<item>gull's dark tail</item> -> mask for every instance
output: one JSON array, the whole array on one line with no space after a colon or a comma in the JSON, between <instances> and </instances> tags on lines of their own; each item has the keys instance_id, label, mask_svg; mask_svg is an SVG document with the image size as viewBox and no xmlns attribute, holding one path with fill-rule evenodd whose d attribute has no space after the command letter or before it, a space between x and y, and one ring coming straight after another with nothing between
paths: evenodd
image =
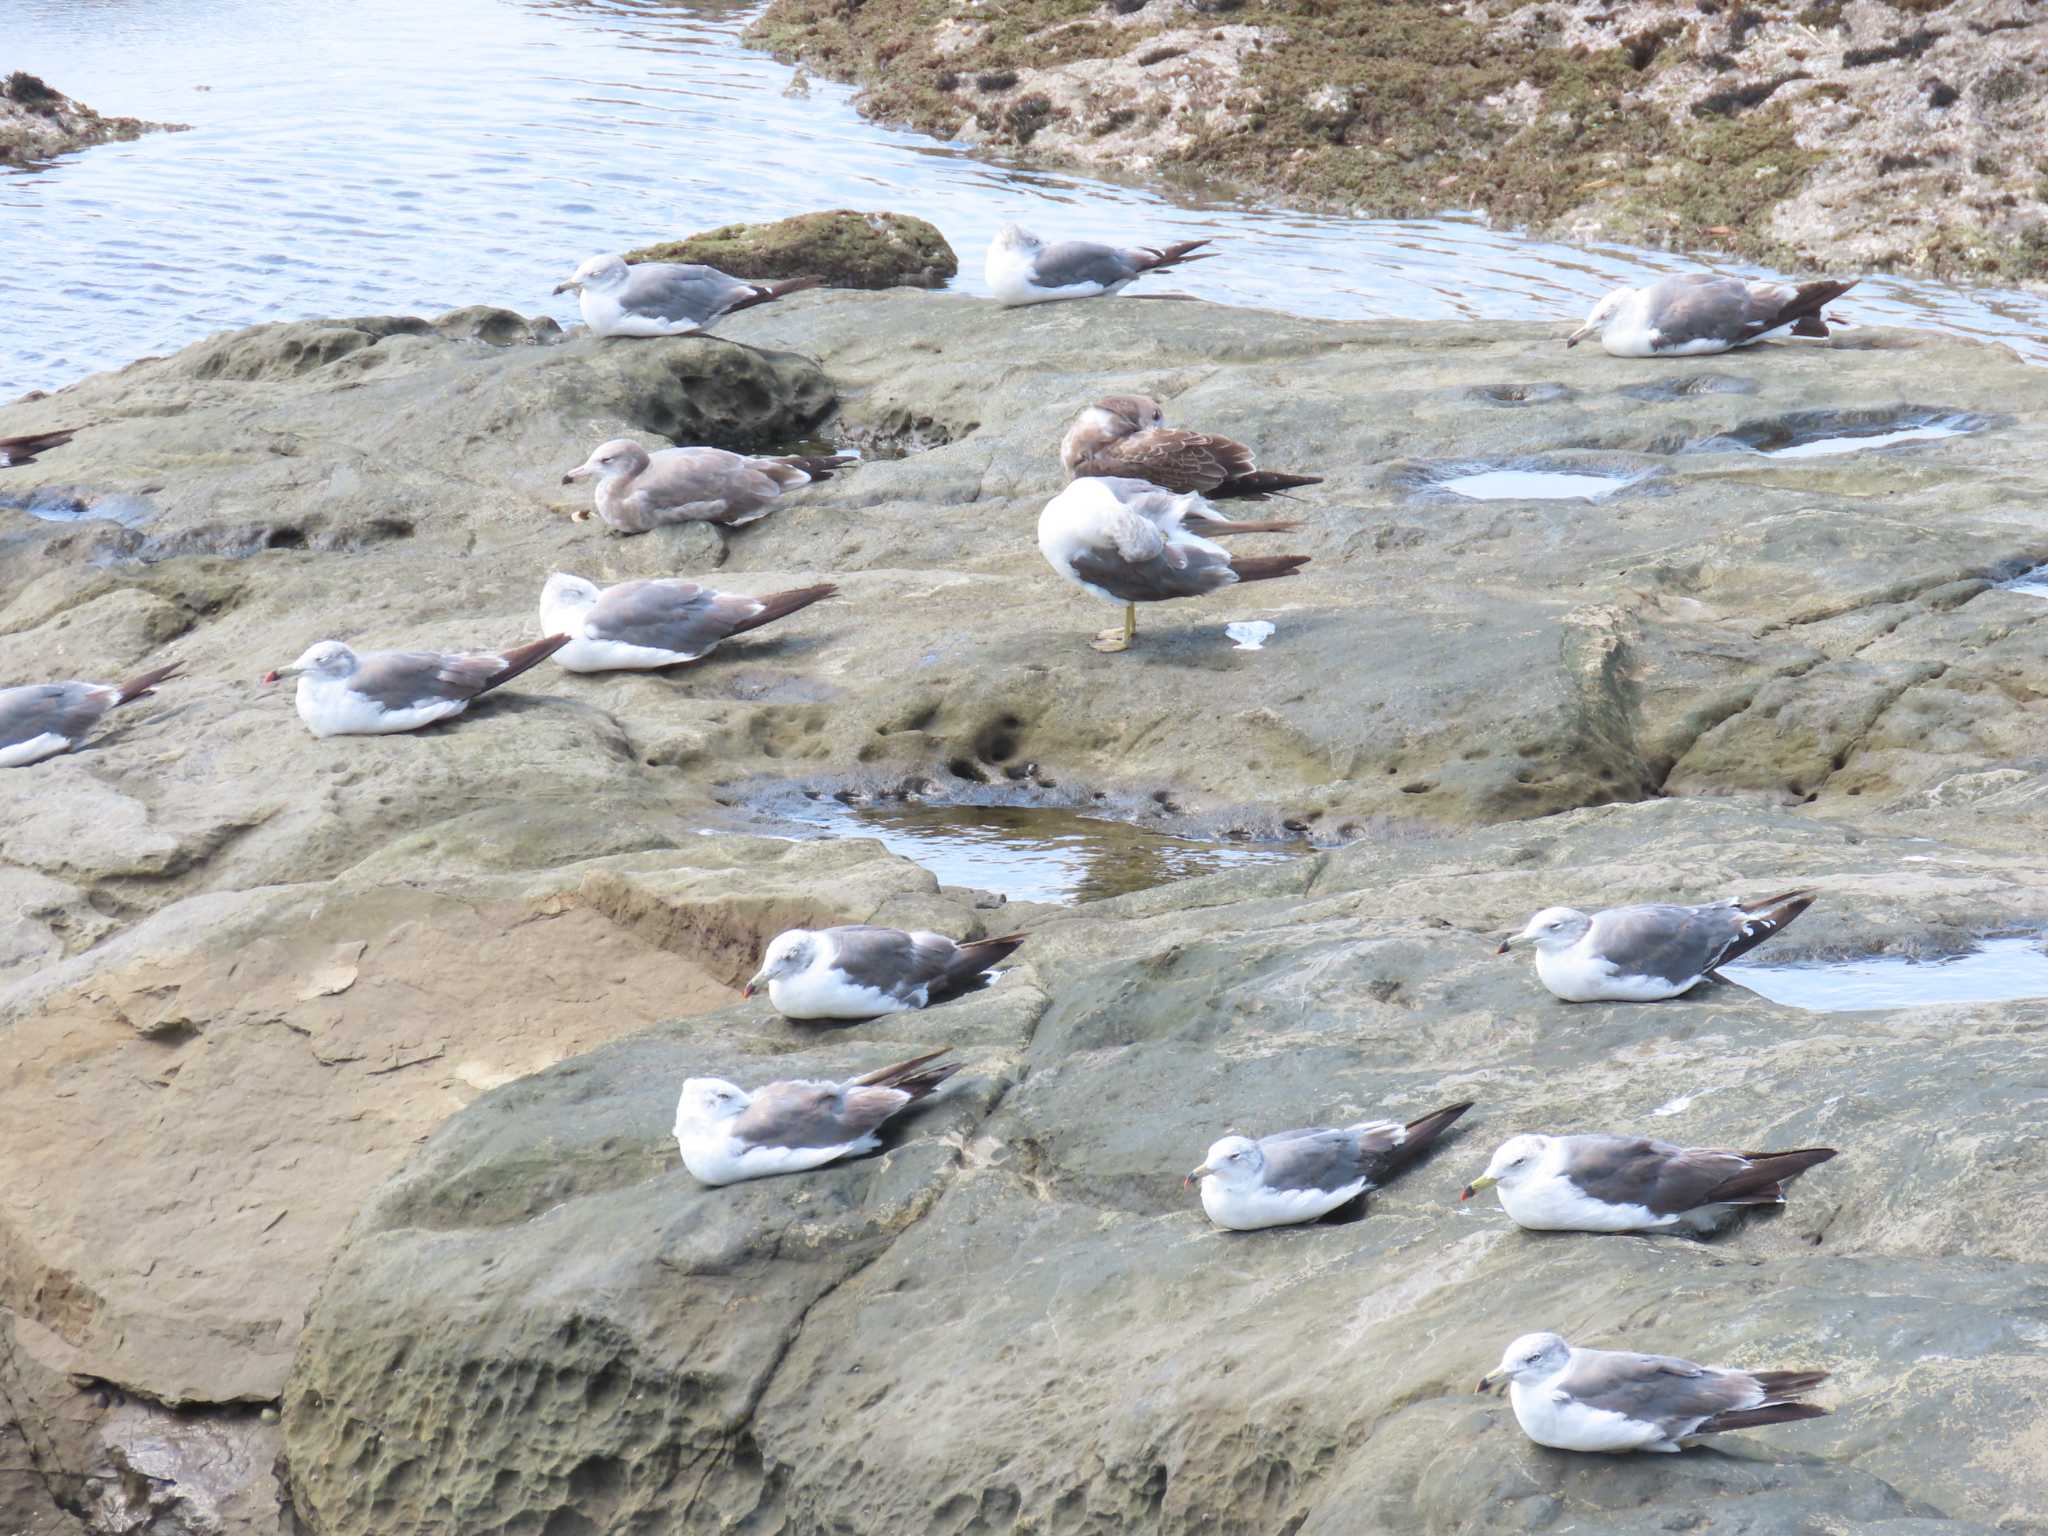
<instances>
[{"instance_id":1,"label":"gull's dark tail","mask_svg":"<svg viewBox=\"0 0 2048 1536\"><path fill-rule=\"evenodd\" d=\"M759 628L837 594L838 590L835 584L827 583L770 594L757 599L763 606L761 611L736 623L730 633L735 635Z\"/></svg>"},{"instance_id":2,"label":"gull's dark tail","mask_svg":"<svg viewBox=\"0 0 2048 1536\"><path fill-rule=\"evenodd\" d=\"M910 1094L912 1101L928 1096L958 1071L961 1064L956 1062L932 1065L951 1051L948 1047L881 1068L853 1080L854 1085L894 1088Z\"/></svg>"},{"instance_id":3,"label":"gull's dark tail","mask_svg":"<svg viewBox=\"0 0 2048 1536\"><path fill-rule=\"evenodd\" d=\"M802 471L813 481L829 480L835 471L846 468L858 462L858 456L853 454L835 454L831 455L786 455L768 456L768 461Z\"/></svg>"},{"instance_id":4,"label":"gull's dark tail","mask_svg":"<svg viewBox=\"0 0 2048 1536\"><path fill-rule=\"evenodd\" d=\"M728 314L774 300L795 292L824 286L825 280L822 276L804 276L795 278L751 284L749 293L739 298L723 312Z\"/></svg>"},{"instance_id":5,"label":"gull's dark tail","mask_svg":"<svg viewBox=\"0 0 2048 1536\"><path fill-rule=\"evenodd\" d=\"M33 462L38 454L63 446L71 440L79 429L60 429L37 434L0 438L0 467L23 465Z\"/></svg>"},{"instance_id":6,"label":"gull's dark tail","mask_svg":"<svg viewBox=\"0 0 2048 1536\"><path fill-rule=\"evenodd\" d=\"M504 665L487 680L478 694L493 690L533 667L569 642L570 636L564 633L552 635L531 643L500 653Z\"/></svg>"},{"instance_id":7,"label":"gull's dark tail","mask_svg":"<svg viewBox=\"0 0 2048 1536\"><path fill-rule=\"evenodd\" d=\"M1386 1172L1390 1173L1413 1162L1429 1149L1438 1138L1465 1113L1473 1107L1473 1101L1465 1101L1442 1107L1407 1124L1405 1138L1390 1150Z\"/></svg>"},{"instance_id":8,"label":"gull's dark tail","mask_svg":"<svg viewBox=\"0 0 2048 1536\"><path fill-rule=\"evenodd\" d=\"M1207 494L1215 500L1231 499L1264 500L1270 496L1301 487L1323 483L1323 477L1267 471L1253 471L1226 479Z\"/></svg>"},{"instance_id":9,"label":"gull's dark tail","mask_svg":"<svg viewBox=\"0 0 2048 1536\"><path fill-rule=\"evenodd\" d=\"M183 662L174 662L136 675L119 685L117 698L113 701L115 705L123 704L151 693L156 685L171 678L181 670Z\"/></svg>"},{"instance_id":10,"label":"gull's dark tail","mask_svg":"<svg viewBox=\"0 0 2048 1536\"><path fill-rule=\"evenodd\" d=\"M1210 237L1173 244L1165 247L1144 247L1138 248L1147 259L1139 263L1139 271L1164 271L1188 261L1206 259L1219 253L1211 251L1193 255L1199 248L1212 243Z\"/></svg>"},{"instance_id":11,"label":"gull's dark tail","mask_svg":"<svg viewBox=\"0 0 2048 1536\"><path fill-rule=\"evenodd\" d=\"M1741 1155L1750 1160L1752 1166L1713 1187L1698 1204L1776 1204L1784 1202L1784 1185L1812 1167L1834 1158L1838 1152L1832 1148L1812 1148L1777 1152L1746 1152Z\"/></svg>"},{"instance_id":12,"label":"gull's dark tail","mask_svg":"<svg viewBox=\"0 0 2048 1536\"><path fill-rule=\"evenodd\" d=\"M1305 555L1283 555L1279 556L1235 557L1230 561L1230 568L1240 582L1252 582L1293 575L1312 558Z\"/></svg>"},{"instance_id":13,"label":"gull's dark tail","mask_svg":"<svg viewBox=\"0 0 2048 1536\"><path fill-rule=\"evenodd\" d=\"M1731 962L1758 946L1788 925L1817 900L1817 890L1806 889L1788 892L1757 902L1742 903L1737 907L1743 919L1739 935L1713 963L1716 969Z\"/></svg>"},{"instance_id":14,"label":"gull's dark tail","mask_svg":"<svg viewBox=\"0 0 2048 1536\"><path fill-rule=\"evenodd\" d=\"M947 969L948 980L957 984L972 982L1006 958L1025 942L1026 935L1020 933L959 943L956 959Z\"/></svg>"},{"instance_id":15,"label":"gull's dark tail","mask_svg":"<svg viewBox=\"0 0 2048 1536\"><path fill-rule=\"evenodd\" d=\"M1828 1371L1767 1371L1748 1373L1765 1396L1765 1401L1755 1407L1725 1411L1702 1422L1693 1433L1705 1434L1827 1416L1828 1410L1812 1404L1793 1401L1828 1380Z\"/></svg>"},{"instance_id":16,"label":"gull's dark tail","mask_svg":"<svg viewBox=\"0 0 2048 1536\"><path fill-rule=\"evenodd\" d=\"M1790 334L1803 337L1826 338L1830 333L1821 312L1824 306L1854 287L1857 280L1820 280L1799 284L1794 298L1781 307L1771 329L1791 323Z\"/></svg>"}]
</instances>

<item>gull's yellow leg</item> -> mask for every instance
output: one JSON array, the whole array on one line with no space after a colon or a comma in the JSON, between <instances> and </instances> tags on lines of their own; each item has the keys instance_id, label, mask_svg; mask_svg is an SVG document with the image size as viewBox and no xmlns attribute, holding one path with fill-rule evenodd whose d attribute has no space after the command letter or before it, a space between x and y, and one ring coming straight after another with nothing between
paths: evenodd
<instances>
[{"instance_id":1,"label":"gull's yellow leg","mask_svg":"<svg viewBox=\"0 0 2048 1536\"><path fill-rule=\"evenodd\" d=\"M1135 636L1135 604L1127 604L1124 624L1120 627L1101 631L1091 643L1091 647L1106 654L1127 650Z\"/></svg>"}]
</instances>

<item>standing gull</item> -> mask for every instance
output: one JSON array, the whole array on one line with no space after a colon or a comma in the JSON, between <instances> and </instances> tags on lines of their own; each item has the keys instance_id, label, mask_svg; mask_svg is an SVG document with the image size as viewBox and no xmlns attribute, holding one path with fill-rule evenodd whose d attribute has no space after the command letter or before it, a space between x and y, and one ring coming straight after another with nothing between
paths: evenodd
<instances>
[{"instance_id":1,"label":"standing gull","mask_svg":"<svg viewBox=\"0 0 2048 1536\"><path fill-rule=\"evenodd\" d=\"M689 1078L682 1087L673 1131L686 1169L701 1182L716 1186L777 1174L806 1171L847 1156L877 1150L879 1127L908 1106L932 1094L958 1070L958 1063L932 1064L948 1052L944 1048L844 1082L792 1080L770 1082L751 1093L719 1078Z\"/></svg>"},{"instance_id":2,"label":"standing gull","mask_svg":"<svg viewBox=\"0 0 2048 1536\"><path fill-rule=\"evenodd\" d=\"M75 749L107 710L152 693L155 686L176 674L182 664L176 662L138 674L119 685L76 681L0 688L0 768L25 766Z\"/></svg>"},{"instance_id":3,"label":"standing gull","mask_svg":"<svg viewBox=\"0 0 2048 1536\"><path fill-rule=\"evenodd\" d=\"M837 593L835 585L823 584L756 597L726 593L680 578L632 580L602 589L589 580L566 573L551 574L539 600L542 631L567 634L569 642L553 654L556 664L572 672L658 669L700 660L732 636L759 628Z\"/></svg>"},{"instance_id":4,"label":"standing gull","mask_svg":"<svg viewBox=\"0 0 2048 1536\"><path fill-rule=\"evenodd\" d=\"M1472 1105L1469 1101L1446 1106L1405 1125L1392 1121L1367 1121L1340 1128L1307 1128L1278 1133L1255 1140L1241 1135L1227 1136L1210 1145L1202 1165L1186 1175L1186 1185L1199 1181L1203 1207L1213 1224L1237 1232L1314 1221L1381 1184L1423 1154Z\"/></svg>"},{"instance_id":5,"label":"standing gull","mask_svg":"<svg viewBox=\"0 0 2048 1536\"><path fill-rule=\"evenodd\" d=\"M1478 1383L1482 1393L1507 1380L1513 1412L1525 1434L1537 1444L1564 1450L1611 1453L1638 1451L1677 1452L1688 1437L1825 1416L1828 1410L1796 1400L1827 1379L1827 1372L1810 1370L1749 1372L1698 1365L1680 1358L1576 1348L1554 1332L1524 1335L1509 1345L1498 1368Z\"/></svg>"},{"instance_id":6,"label":"standing gull","mask_svg":"<svg viewBox=\"0 0 2048 1536\"><path fill-rule=\"evenodd\" d=\"M770 457L745 456L710 447L672 447L650 453L638 443L622 438L603 442L582 464L564 474L563 484L595 476L594 510L610 529L621 534L639 534L661 525L700 521L736 528L767 516L787 493L826 479L851 460L848 456L793 455Z\"/></svg>"},{"instance_id":7,"label":"standing gull","mask_svg":"<svg viewBox=\"0 0 2048 1536\"><path fill-rule=\"evenodd\" d=\"M1604 351L1616 357L1688 356L1725 352L1788 326L1795 336L1824 338L1830 335L1821 309L1854 286L1855 281L1824 280L1793 284L1700 274L1670 276L1642 288L1618 288L1594 305L1585 323L1566 338L1567 347L1597 333Z\"/></svg>"},{"instance_id":8,"label":"standing gull","mask_svg":"<svg viewBox=\"0 0 2048 1536\"><path fill-rule=\"evenodd\" d=\"M1233 522L1219 516L1197 494L1176 495L1139 479L1090 477L1076 480L1045 505L1038 526L1039 548L1055 572L1084 590L1126 608L1122 629L1102 631L1091 644L1106 653L1125 650L1135 636L1135 604L1204 595L1235 584L1290 576L1311 558L1304 555L1233 557L1225 548L1183 526L1191 519L1208 535L1284 531L1299 526L1291 522Z\"/></svg>"},{"instance_id":9,"label":"standing gull","mask_svg":"<svg viewBox=\"0 0 2048 1536\"><path fill-rule=\"evenodd\" d=\"M557 285L553 292L577 291L582 318L595 336L652 337L697 334L725 315L823 284L824 278L811 276L767 282L749 282L705 265L658 263L628 264L621 255L601 255L582 262L572 277Z\"/></svg>"},{"instance_id":10,"label":"standing gull","mask_svg":"<svg viewBox=\"0 0 2048 1536\"><path fill-rule=\"evenodd\" d=\"M1697 906L1650 904L1607 909L1590 916L1573 908L1553 907L1534 914L1523 929L1500 942L1498 954L1524 944L1535 946L1537 976L1556 997L1573 1002L1602 1000L1645 1001L1670 999L1687 991L1717 969L1756 947L1798 917L1818 896L1814 890L1795 890L1757 902L1743 903L1733 898Z\"/></svg>"},{"instance_id":11,"label":"standing gull","mask_svg":"<svg viewBox=\"0 0 2048 1536\"><path fill-rule=\"evenodd\" d=\"M472 700L528 670L568 642L569 636L557 633L537 642L499 652L457 653L423 652L355 652L341 641L323 641L307 649L295 662L265 674L264 683L297 677L296 708L302 720L316 736L383 734L411 731L464 713Z\"/></svg>"},{"instance_id":12,"label":"standing gull","mask_svg":"<svg viewBox=\"0 0 2048 1536\"><path fill-rule=\"evenodd\" d=\"M1321 477L1259 470L1252 450L1226 437L1167 427L1159 404L1149 396L1121 395L1104 398L1084 410L1066 432L1061 445L1061 460L1070 477L1128 477L1144 480L1173 492L1196 492L1215 500L1236 499L1259 500L1291 489L1321 483Z\"/></svg>"},{"instance_id":13,"label":"standing gull","mask_svg":"<svg viewBox=\"0 0 2048 1536\"><path fill-rule=\"evenodd\" d=\"M992 240L986 257L985 277L992 294L1004 306L1011 307L1116 293L1143 273L1172 270L1179 263L1210 258L1216 252L1193 253L1211 241L1205 238L1163 246L1118 247L1085 241L1046 242L1013 223L1004 225Z\"/></svg>"},{"instance_id":14,"label":"standing gull","mask_svg":"<svg viewBox=\"0 0 2048 1536\"><path fill-rule=\"evenodd\" d=\"M865 1019L922 1008L978 986L983 976L1025 942L1022 933L961 943L929 930L910 932L870 925L847 925L814 930L798 929L781 932L767 947L759 969L743 986L744 997L765 987L775 1008L790 1019Z\"/></svg>"},{"instance_id":15,"label":"standing gull","mask_svg":"<svg viewBox=\"0 0 2048 1536\"><path fill-rule=\"evenodd\" d=\"M75 436L77 429L60 429L42 433L0 438L0 468L30 464L40 454L65 445Z\"/></svg>"},{"instance_id":16,"label":"standing gull","mask_svg":"<svg viewBox=\"0 0 2048 1536\"><path fill-rule=\"evenodd\" d=\"M1658 1140L1601 1133L1558 1136L1519 1134L1500 1145L1484 1173L1463 1190L1462 1200L1494 1186L1509 1217L1523 1229L1610 1232L1677 1230L1702 1236L1730 1223L1745 1207L1784 1204L1786 1184L1808 1169L1838 1155L1832 1147L1774 1152L1744 1152L1707 1148L1684 1148Z\"/></svg>"}]
</instances>

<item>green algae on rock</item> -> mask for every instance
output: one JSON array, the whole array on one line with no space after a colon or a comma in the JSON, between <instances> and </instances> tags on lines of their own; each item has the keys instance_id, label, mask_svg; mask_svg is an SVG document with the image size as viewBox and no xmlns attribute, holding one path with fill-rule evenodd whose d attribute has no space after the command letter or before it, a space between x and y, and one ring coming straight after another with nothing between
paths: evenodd
<instances>
[{"instance_id":1,"label":"green algae on rock","mask_svg":"<svg viewBox=\"0 0 2048 1536\"><path fill-rule=\"evenodd\" d=\"M941 232L924 219L896 213L835 210L802 214L769 223L728 225L672 242L654 244L627 253L627 261L702 263L753 280L821 276L829 287L877 290L897 286L940 288L958 273L958 258Z\"/></svg>"}]
</instances>

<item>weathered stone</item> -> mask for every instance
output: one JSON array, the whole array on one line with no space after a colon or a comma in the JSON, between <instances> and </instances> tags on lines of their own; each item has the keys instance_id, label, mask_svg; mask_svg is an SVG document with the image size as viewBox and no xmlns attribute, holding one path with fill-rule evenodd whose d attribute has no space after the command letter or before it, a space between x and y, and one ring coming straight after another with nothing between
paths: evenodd
<instances>
[{"instance_id":1,"label":"weathered stone","mask_svg":"<svg viewBox=\"0 0 2048 1536\"><path fill-rule=\"evenodd\" d=\"M958 259L942 233L928 221L904 214L838 210L802 214L764 224L732 224L679 240L655 244L627 253L628 261L702 263L748 279L773 279L815 276L838 288L943 287L958 271Z\"/></svg>"},{"instance_id":2,"label":"weathered stone","mask_svg":"<svg viewBox=\"0 0 2048 1536\"><path fill-rule=\"evenodd\" d=\"M31 166L72 151L107 142L133 140L150 131L182 131L190 125L149 122L130 117L107 117L57 91L39 77L17 69L0 81L0 165Z\"/></svg>"}]
</instances>

